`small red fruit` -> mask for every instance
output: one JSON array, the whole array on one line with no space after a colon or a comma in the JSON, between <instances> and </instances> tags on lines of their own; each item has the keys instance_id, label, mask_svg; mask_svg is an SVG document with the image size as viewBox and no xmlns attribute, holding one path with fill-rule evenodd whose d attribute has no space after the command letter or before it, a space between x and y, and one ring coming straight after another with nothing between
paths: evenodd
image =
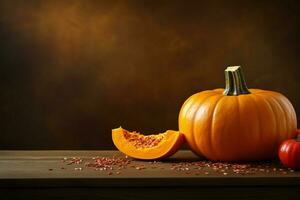
<instances>
[{"instance_id":1,"label":"small red fruit","mask_svg":"<svg viewBox=\"0 0 300 200\"><path fill-rule=\"evenodd\" d=\"M279 152L278 152L280 160L284 166L295 169L300 169L300 130L296 130L298 134L296 139L290 139L285 141L280 145Z\"/></svg>"}]
</instances>

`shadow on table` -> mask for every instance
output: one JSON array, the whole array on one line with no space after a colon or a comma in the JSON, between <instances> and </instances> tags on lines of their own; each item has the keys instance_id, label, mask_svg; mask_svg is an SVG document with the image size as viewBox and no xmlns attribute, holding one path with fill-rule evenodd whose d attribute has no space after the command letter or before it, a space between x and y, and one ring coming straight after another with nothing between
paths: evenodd
<instances>
[{"instance_id":1,"label":"shadow on table","mask_svg":"<svg viewBox=\"0 0 300 200\"><path fill-rule=\"evenodd\" d=\"M160 161L165 162L175 163L182 162L193 162L205 160L207 159L203 157L201 157L195 154L190 151L182 151L184 152L177 153L170 157L162 160Z\"/></svg>"}]
</instances>

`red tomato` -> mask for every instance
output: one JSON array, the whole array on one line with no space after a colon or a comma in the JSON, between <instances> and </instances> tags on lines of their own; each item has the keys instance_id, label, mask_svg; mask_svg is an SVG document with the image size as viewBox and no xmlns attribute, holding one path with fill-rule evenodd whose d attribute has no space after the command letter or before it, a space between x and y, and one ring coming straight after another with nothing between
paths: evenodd
<instances>
[{"instance_id":1,"label":"red tomato","mask_svg":"<svg viewBox=\"0 0 300 200\"><path fill-rule=\"evenodd\" d=\"M280 160L284 166L295 169L300 169L300 130L297 130L298 134L297 139L290 139L285 141L280 145L279 152L279 156Z\"/></svg>"}]
</instances>

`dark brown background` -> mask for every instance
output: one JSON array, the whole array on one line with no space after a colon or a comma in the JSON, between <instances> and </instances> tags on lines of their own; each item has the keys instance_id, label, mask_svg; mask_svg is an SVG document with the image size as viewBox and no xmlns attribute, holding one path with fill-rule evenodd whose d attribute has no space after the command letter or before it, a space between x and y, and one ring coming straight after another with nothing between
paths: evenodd
<instances>
[{"instance_id":1,"label":"dark brown background","mask_svg":"<svg viewBox=\"0 0 300 200\"><path fill-rule=\"evenodd\" d=\"M187 97L199 91L216 88L224 86L223 70L229 65L242 65L250 88L260 88L278 91L284 94L291 100L299 117L300 109L299 73L300 69L300 23L299 7L295 1L157 1L118 1L114 0L100 1L46 1L20 1L2 0L0 6L0 149L106 149L113 148L110 129L121 125L130 130L137 130L147 133L153 133L171 129L177 129L177 117L181 105Z\"/></svg>"}]
</instances>

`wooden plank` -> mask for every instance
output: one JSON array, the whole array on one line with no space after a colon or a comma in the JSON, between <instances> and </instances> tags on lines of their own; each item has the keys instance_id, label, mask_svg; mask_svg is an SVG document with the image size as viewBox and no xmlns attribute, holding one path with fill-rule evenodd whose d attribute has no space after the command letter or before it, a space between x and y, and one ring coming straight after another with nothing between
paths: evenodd
<instances>
[{"instance_id":1,"label":"wooden plank","mask_svg":"<svg viewBox=\"0 0 300 200\"><path fill-rule=\"evenodd\" d=\"M225 176L209 168L207 170L210 174L205 174L201 173L196 175L197 170L192 168L188 172L172 170L172 164L180 162L190 162L199 161L200 159L189 151L180 151L169 159L154 164L149 162L143 161L132 160L130 166L120 172L122 174L116 174L114 169L110 176L108 171L98 171L85 167L84 163L68 165L62 161L64 157L81 157L83 161L87 161L96 156L105 156L109 157L113 156L125 158L125 156L117 151L0 151L0 187L55 187L59 188L68 187L165 187L209 187L213 186L218 187L239 186L268 186L300 187L300 172L296 172L284 174L277 172L272 172L268 173L262 172L246 175L240 175L232 173ZM142 170L138 170L131 166L141 166L142 164L146 168ZM273 165L278 167L279 163L274 161ZM84 170L74 170L80 167Z\"/></svg>"}]
</instances>

